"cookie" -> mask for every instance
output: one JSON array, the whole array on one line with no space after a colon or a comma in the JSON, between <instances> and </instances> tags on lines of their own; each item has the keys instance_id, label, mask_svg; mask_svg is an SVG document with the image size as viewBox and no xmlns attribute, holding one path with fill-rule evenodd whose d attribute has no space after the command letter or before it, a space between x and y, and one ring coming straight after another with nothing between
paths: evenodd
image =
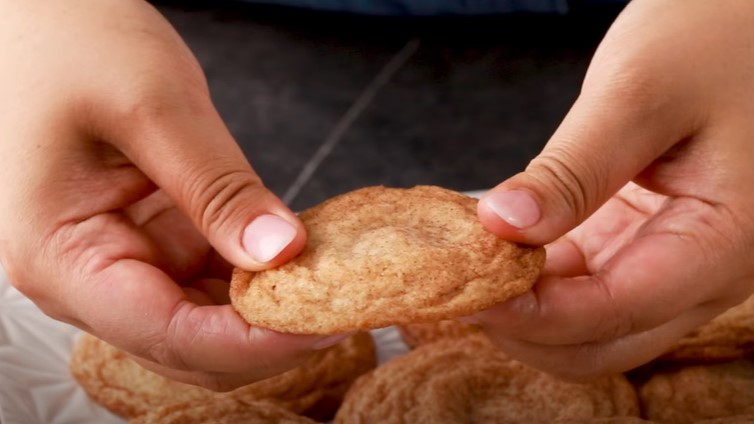
<instances>
[{"instance_id":1,"label":"cookie","mask_svg":"<svg viewBox=\"0 0 754 424\"><path fill-rule=\"evenodd\" d=\"M212 402L229 398L244 401L264 399L272 400L295 412L323 419L333 415L346 391L356 377L376 366L376 359L372 337L366 333L359 333L331 348L316 352L301 365L282 374L224 393L218 393L199 387L171 380L143 368L118 349L88 334L83 334L74 347L70 366L72 374L92 399L109 410L126 418L135 418L157 408L173 404L200 401Z\"/></svg>"},{"instance_id":2,"label":"cookie","mask_svg":"<svg viewBox=\"0 0 754 424\"><path fill-rule=\"evenodd\" d=\"M451 339L461 339L473 334L481 333L481 329L476 326L459 322L455 320L445 320L441 321L425 323L407 324L399 326L398 330L404 342L412 349L422 345L432 343L440 340Z\"/></svg>"},{"instance_id":3,"label":"cookie","mask_svg":"<svg viewBox=\"0 0 754 424\"><path fill-rule=\"evenodd\" d=\"M441 320L471 314L528 291L536 280L544 263L544 248L519 245L502 239L485 230L478 221L476 211L477 200L449 190L431 186L419 186L409 189L369 187L335 197L299 214L308 232L308 241L302 253L291 261L277 268L260 272L235 271L231 284L230 295L233 306L244 319L254 325L289 333L326 334L385 327L390 325Z\"/></svg>"},{"instance_id":4,"label":"cookie","mask_svg":"<svg viewBox=\"0 0 754 424\"><path fill-rule=\"evenodd\" d=\"M646 418L665 423L692 423L705 419L720 418L743 414L754 414L754 363L745 360L704 365L697 365L657 372L639 388L640 399Z\"/></svg>"},{"instance_id":5,"label":"cookie","mask_svg":"<svg viewBox=\"0 0 754 424\"><path fill-rule=\"evenodd\" d=\"M754 354L754 295L741 304L730 309L706 324L698 328L683 338L668 351L656 360L660 362L673 362L690 363L728 361L750 357Z\"/></svg>"},{"instance_id":6,"label":"cookie","mask_svg":"<svg viewBox=\"0 0 754 424\"><path fill-rule=\"evenodd\" d=\"M470 336L464 339L444 340L421 346L386 363L358 379L349 391L335 419L335 424L370 423L398 424L419 423L551 423L567 419L587 421L593 417L638 416L639 411L635 390L622 375L603 378L587 384L565 382L513 360L497 349L484 337Z\"/></svg>"},{"instance_id":7,"label":"cookie","mask_svg":"<svg viewBox=\"0 0 754 424\"><path fill-rule=\"evenodd\" d=\"M163 406L128 422L132 424L234 424L243 423L266 424L316 424L316 421L306 418L272 402L263 400L245 402L234 399L224 399L205 403L196 401Z\"/></svg>"}]
</instances>

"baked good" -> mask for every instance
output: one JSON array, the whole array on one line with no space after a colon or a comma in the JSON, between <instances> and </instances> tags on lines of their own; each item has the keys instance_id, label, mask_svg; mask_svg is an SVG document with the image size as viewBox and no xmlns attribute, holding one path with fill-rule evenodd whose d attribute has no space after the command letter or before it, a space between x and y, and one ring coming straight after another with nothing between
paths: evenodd
<instances>
[{"instance_id":1,"label":"baked good","mask_svg":"<svg viewBox=\"0 0 754 424\"><path fill-rule=\"evenodd\" d=\"M415 348L422 345L427 344L446 339L459 339L464 338L472 334L481 333L480 327L453 320L443 320L441 321L424 323L406 324L399 326L398 330L404 342L411 348Z\"/></svg>"},{"instance_id":2,"label":"baked good","mask_svg":"<svg viewBox=\"0 0 754 424\"><path fill-rule=\"evenodd\" d=\"M224 399L205 403L194 401L163 406L128 422L132 424L236 424L243 423L266 424L317 424L313 420L299 415L273 402L264 400L246 402L234 399Z\"/></svg>"},{"instance_id":3,"label":"baked good","mask_svg":"<svg viewBox=\"0 0 754 424\"><path fill-rule=\"evenodd\" d=\"M708 323L699 327L683 338L664 354L656 360L660 362L691 363L726 361L750 357L754 354L754 295L744 302L728 310Z\"/></svg>"},{"instance_id":4,"label":"baked good","mask_svg":"<svg viewBox=\"0 0 754 424\"><path fill-rule=\"evenodd\" d=\"M720 418L743 414L754 414L754 363L746 360L683 367L679 369L658 370L639 389L640 400L646 418L665 423L694 423L703 419Z\"/></svg>"},{"instance_id":5,"label":"baked good","mask_svg":"<svg viewBox=\"0 0 754 424\"><path fill-rule=\"evenodd\" d=\"M544 248L521 245L501 239L484 229L477 219L476 208L477 200L453 191L431 186L419 186L408 189L369 187L335 197L300 214L309 236L304 252L279 268L258 272L235 270L231 284L230 297L233 306L245 320L254 325L289 333L326 334L385 327L390 325L441 320L471 314L528 291L536 280L544 263Z\"/></svg>"},{"instance_id":6,"label":"baked good","mask_svg":"<svg viewBox=\"0 0 754 424\"><path fill-rule=\"evenodd\" d=\"M585 422L594 417L638 416L639 411L635 390L621 374L603 378L587 384L565 382L513 360L497 349L486 338L476 335L464 339L444 340L421 346L380 366L357 380L347 394L335 420L336 424L476 423L500 422L509 423L552 423L558 420L579 419Z\"/></svg>"},{"instance_id":7,"label":"baked good","mask_svg":"<svg viewBox=\"0 0 754 424\"><path fill-rule=\"evenodd\" d=\"M376 366L376 360L372 338L368 333L358 333L335 346L315 353L300 366L284 373L225 393L218 393L199 387L171 380L143 368L121 351L89 334L83 334L74 346L70 365L71 373L92 399L109 410L126 418L134 418L163 406L200 400L205 403L229 398L244 401L264 399L273 400L292 411L322 419L326 419L334 414L345 392L356 377Z\"/></svg>"},{"instance_id":8,"label":"baked good","mask_svg":"<svg viewBox=\"0 0 754 424\"><path fill-rule=\"evenodd\" d=\"M144 369L121 351L94 336L84 333L78 339L74 345L70 362L70 369L73 376L93 400L111 411L126 418L132 418L143 414L155 407L171 403L184 402L196 399L214 397L214 392L195 386L176 382Z\"/></svg>"}]
</instances>

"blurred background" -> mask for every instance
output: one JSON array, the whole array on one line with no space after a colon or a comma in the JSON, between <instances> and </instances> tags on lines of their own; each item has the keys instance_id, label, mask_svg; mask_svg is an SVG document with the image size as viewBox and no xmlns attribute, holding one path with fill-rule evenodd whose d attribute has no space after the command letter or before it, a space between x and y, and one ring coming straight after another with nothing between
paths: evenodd
<instances>
[{"instance_id":1,"label":"blurred background","mask_svg":"<svg viewBox=\"0 0 754 424\"><path fill-rule=\"evenodd\" d=\"M177 29L198 58L205 71L216 106L251 163L269 187L297 211L343 192L367 185L410 186L418 184L434 184L458 190L487 189L524 168L548 140L578 94L589 60L604 33L623 7L622 2L569 1L567 9L474 16L435 15L418 17L365 15L228 1L177 1L157 0L152 2Z\"/></svg>"}]
</instances>

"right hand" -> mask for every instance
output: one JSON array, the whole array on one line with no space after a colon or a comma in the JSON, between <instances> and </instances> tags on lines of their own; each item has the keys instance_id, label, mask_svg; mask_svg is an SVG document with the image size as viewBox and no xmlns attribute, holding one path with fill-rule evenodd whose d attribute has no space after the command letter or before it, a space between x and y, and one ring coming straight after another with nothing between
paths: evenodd
<instances>
[{"instance_id":1,"label":"right hand","mask_svg":"<svg viewBox=\"0 0 754 424\"><path fill-rule=\"evenodd\" d=\"M0 67L0 195L5 205L0 211L0 259L14 285L51 317L77 326L130 353L150 369L185 382L223 391L270 376L297 365L313 350L335 343L339 337L293 336L251 327L228 305L227 291L230 266L256 270L278 266L296 255L305 245L306 234L300 221L275 195L268 191L251 168L213 106L201 68L179 36L155 9L142 0L0 0L0 52L4 65Z\"/></svg>"},{"instance_id":2,"label":"right hand","mask_svg":"<svg viewBox=\"0 0 754 424\"><path fill-rule=\"evenodd\" d=\"M530 244L547 244L547 262L542 277L530 292L476 316L490 337L512 357L549 372L577 380L623 372L643 364L663 353L689 332L751 296L754 289L754 101L754 25L754 3L750 0L633 0L615 22L595 53L578 99L543 150L525 170L497 186L479 201L480 218L487 229L504 238Z\"/></svg>"}]
</instances>

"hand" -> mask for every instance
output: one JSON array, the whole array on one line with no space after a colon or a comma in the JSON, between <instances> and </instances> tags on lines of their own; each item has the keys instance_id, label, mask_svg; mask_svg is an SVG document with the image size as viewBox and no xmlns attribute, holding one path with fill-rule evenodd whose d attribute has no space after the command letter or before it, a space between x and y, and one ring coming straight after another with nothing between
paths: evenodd
<instances>
[{"instance_id":1,"label":"hand","mask_svg":"<svg viewBox=\"0 0 754 424\"><path fill-rule=\"evenodd\" d=\"M494 341L514 357L566 378L579 379L628 370L660 354L690 330L743 300L754 290L754 93L754 3L747 0L634 0L618 18L599 47L588 70L580 96L543 151L524 171L497 186L479 202L479 216L484 225L499 236L533 244L547 244L546 272L530 293L475 316Z\"/></svg>"},{"instance_id":2,"label":"hand","mask_svg":"<svg viewBox=\"0 0 754 424\"><path fill-rule=\"evenodd\" d=\"M0 193L5 205L0 212L0 258L13 284L50 316L77 326L133 354L147 367L183 381L225 390L284 371L302 361L312 349L334 343L337 338L285 335L248 326L228 305L227 292L230 264L251 270L277 266L298 253L305 243L305 231L296 216L262 185L213 108L201 69L181 39L151 6L141 0L106 0L30 1L1 0L0 50L5 65L0 68Z\"/></svg>"}]
</instances>

